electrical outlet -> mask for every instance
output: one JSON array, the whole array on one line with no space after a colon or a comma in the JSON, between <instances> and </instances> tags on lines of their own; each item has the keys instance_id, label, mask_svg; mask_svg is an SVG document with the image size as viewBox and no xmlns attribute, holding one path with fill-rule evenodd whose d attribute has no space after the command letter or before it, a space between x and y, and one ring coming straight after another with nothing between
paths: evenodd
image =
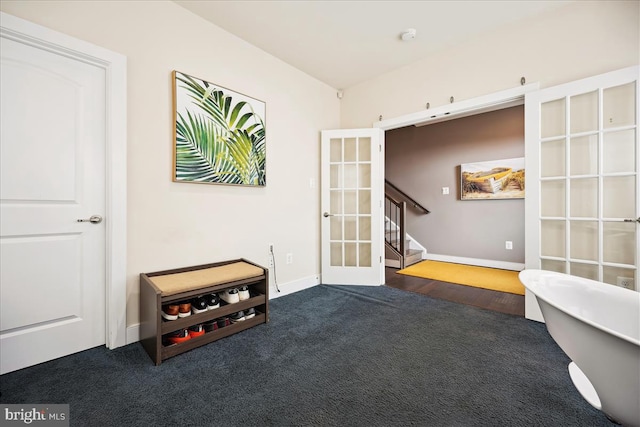
<instances>
[{"instance_id":1,"label":"electrical outlet","mask_svg":"<svg viewBox=\"0 0 640 427\"><path fill-rule=\"evenodd\" d=\"M513 248L513 242L511 241L506 241L505 244L505 249L508 250L512 250Z\"/></svg>"},{"instance_id":2,"label":"electrical outlet","mask_svg":"<svg viewBox=\"0 0 640 427\"><path fill-rule=\"evenodd\" d=\"M293 262L293 258L292 253L287 253L286 256L286 264L292 264Z\"/></svg>"},{"instance_id":3,"label":"electrical outlet","mask_svg":"<svg viewBox=\"0 0 640 427\"><path fill-rule=\"evenodd\" d=\"M449 189L449 187L442 187L442 193L443 195L447 195L450 194Z\"/></svg>"},{"instance_id":4,"label":"electrical outlet","mask_svg":"<svg viewBox=\"0 0 640 427\"><path fill-rule=\"evenodd\" d=\"M628 277L624 277L618 276L617 279L617 285L624 288L629 289L634 289L634 278Z\"/></svg>"},{"instance_id":5,"label":"electrical outlet","mask_svg":"<svg viewBox=\"0 0 640 427\"><path fill-rule=\"evenodd\" d=\"M269 243L268 246L268 266L269 268L273 268L274 266L274 255L273 251L274 249L274 245L273 243Z\"/></svg>"}]
</instances>

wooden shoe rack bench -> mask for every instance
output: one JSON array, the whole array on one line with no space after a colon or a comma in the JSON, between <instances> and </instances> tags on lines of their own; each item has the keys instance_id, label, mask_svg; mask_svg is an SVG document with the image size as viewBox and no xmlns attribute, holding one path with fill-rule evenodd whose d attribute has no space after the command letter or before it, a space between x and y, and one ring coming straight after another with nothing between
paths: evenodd
<instances>
[{"instance_id":1,"label":"wooden shoe rack bench","mask_svg":"<svg viewBox=\"0 0 640 427\"><path fill-rule=\"evenodd\" d=\"M156 365L160 365L163 360L231 335L268 321L268 270L245 259L237 259L228 261L157 272L140 274L140 342ZM250 298L237 303L225 305L222 300L219 308L166 322L162 317L162 306L171 302L189 301L193 298L213 293L218 293L229 288L236 288L247 285L250 292ZM230 315L251 308L255 309L255 318L237 322L177 344L164 346L162 336L178 330Z\"/></svg>"}]
</instances>

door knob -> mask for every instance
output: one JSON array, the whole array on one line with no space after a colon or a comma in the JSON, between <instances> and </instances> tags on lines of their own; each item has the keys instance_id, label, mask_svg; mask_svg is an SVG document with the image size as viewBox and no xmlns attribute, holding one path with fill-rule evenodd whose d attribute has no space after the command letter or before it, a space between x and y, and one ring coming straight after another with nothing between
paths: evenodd
<instances>
[{"instance_id":1,"label":"door knob","mask_svg":"<svg viewBox=\"0 0 640 427\"><path fill-rule=\"evenodd\" d=\"M77 219L77 222L90 222L93 224L99 224L103 219L101 216L97 215L92 215L90 218L86 219Z\"/></svg>"},{"instance_id":2,"label":"door knob","mask_svg":"<svg viewBox=\"0 0 640 427\"><path fill-rule=\"evenodd\" d=\"M329 212L324 212L323 215L325 218L330 216L334 216L333 215L328 213Z\"/></svg>"},{"instance_id":3,"label":"door knob","mask_svg":"<svg viewBox=\"0 0 640 427\"><path fill-rule=\"evenodd\" d=\"M640 224L640 217L638 217L638 218L634 220L635 219L624 219L624 222L639 222Z\"/></svg>"}]
</instances>

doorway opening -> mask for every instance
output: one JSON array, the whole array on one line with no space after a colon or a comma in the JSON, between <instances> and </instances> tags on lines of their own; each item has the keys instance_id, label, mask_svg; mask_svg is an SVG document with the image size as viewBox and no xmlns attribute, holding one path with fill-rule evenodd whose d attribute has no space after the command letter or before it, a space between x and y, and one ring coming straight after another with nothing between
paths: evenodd
<instances>
[{"instance_id":1,"label":"doorway opening","mask_svg":"<svg viewBox=\"0 0 640 427\"><path fill-rule=\"evenodd\" d=\"M462 201L460 197L460 165L467 162L506 159L524 156L524 93L537 89L536 84L504 92L440 108L433 111L378 123L385 131L385 178L428 209L430 214L408 207L406 217L407 230L412 248L423 248L423 259L507 269L518 271L524 269L524 200ZM524 296L396 274L396 269L386 267L386 284L390 286L447 300L524 317ZM510 249L505 249L505 241L511 242Z\"/></svg>"}]
</instances>

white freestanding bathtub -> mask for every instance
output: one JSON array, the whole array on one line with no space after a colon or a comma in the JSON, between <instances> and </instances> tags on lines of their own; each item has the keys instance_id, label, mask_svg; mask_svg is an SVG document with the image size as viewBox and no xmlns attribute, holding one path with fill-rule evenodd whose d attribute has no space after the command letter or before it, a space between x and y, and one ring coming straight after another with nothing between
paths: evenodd
<instances>
[{"instance_id":1,"label":"white freestanding bathtub","mask_svg":"<svg viewBox=\"0 0 640 427\"><path fill-rule=\"evenodd\" d=\"M612 420L625 426L640 426L640 293L612 285L559 273L540 270L524 270L519 275L520 280L536 297L549 333L571 360L569 371L572 381L583 397L593 406L602 411Z\"/></svg>"}]
</instances>

